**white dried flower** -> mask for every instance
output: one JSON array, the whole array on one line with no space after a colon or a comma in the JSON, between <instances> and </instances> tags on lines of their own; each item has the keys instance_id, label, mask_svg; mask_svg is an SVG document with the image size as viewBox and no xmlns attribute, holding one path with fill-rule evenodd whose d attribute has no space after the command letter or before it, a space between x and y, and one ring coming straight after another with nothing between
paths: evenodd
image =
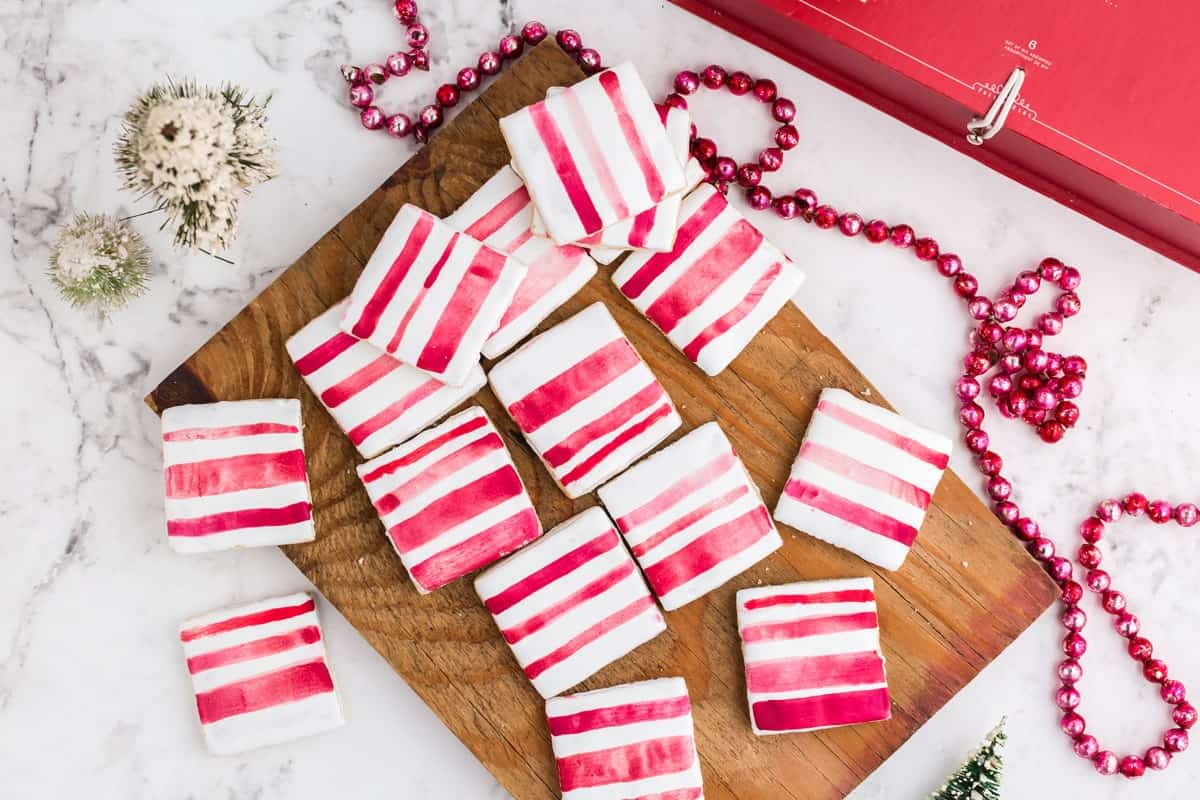
<instances>
[{"instance_id":1,"label":"white dried flower","mask_svg":"<svg viewBox=\"0 0 1200 800\"><path fill-rule=\"evenodd\" d=\"M150 197L168 214L165 225L176 224L175 242L178 246L225 250L237 233L239 197L275 175L274 144L266 125L265 107L268 100L257 102L238 86L226 85L219 88L197 86L194 82L168 83L148 90L125 115L122 135L115 147L116 162L127 187Z\"/></svg>"},{"instance_id":2,"label":"white dried flower","mask_svg":"<svg viewBox=\"0 0 1200 800\"><path fill-rule=\"evenodd\" d=\"M124 221L105 215L80 214L59 233L51 247L49 258L49 277L64 298L75 307L94 308L104 315L121 307L144 291L149 277L150 254L141 236Z\"/></svg>"}]
</instances>

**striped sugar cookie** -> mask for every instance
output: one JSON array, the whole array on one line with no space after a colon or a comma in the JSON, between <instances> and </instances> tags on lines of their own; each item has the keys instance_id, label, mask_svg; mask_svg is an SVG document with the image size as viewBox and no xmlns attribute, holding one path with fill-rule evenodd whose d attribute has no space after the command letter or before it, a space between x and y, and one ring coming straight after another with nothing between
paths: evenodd
<instances>
[{"instance_id":1,"label":"striped sugar cookie","mask_svg":"<svg viewBox=\"0 0 1200 800\"><path fill-rule=\"evenodd\" d=\"M197 711L209 752L219 755L230 755L323 732L342 725L344 720L331 675L313 597L303 592L210 613L183 622L179 633L194 691Z\"/></svg>"},{"instance_id":2,"label":"striped sugar cookie","mask_svg":"<svg viewBox=\"0 0 1200 800\"><path fill-rule=\"evenodd\" d=\"M478 363L472 366L463 386L449 386L421 371L404 364L365 341L354 338L338 327L349 301L343 301L314 319L287 341L287 350L295 366L310 388L363 457L369 458L414 435L470 397L486 384L486 377Z\"/></svg>"},{"instance_id":3,"label":"striped sugar cookie","mask_svg":"<svg viewBox=\"0 0 1200 800\"><path fill-rule=\"evenodd\" d=\"M388 537L420 593L429 593L520 548L542 534L540 522L501 437L481 407L473 406L388 452L359 466L357 471L386 530Z\"/></svg>"},{"instance_id":4,"label":"striped sugar cookie","mask_svg":"<svg viewBox=\"0 0 1200 800\"><path fill-rule=\"evenodd\" d=\"M828 388L822 392L774 514L776 520L856 554L888 570L899 570L916 538L932 496L948 464L952 446L951 439L912 423L888 410L862 400L841 389Z\"/></svg>"},{"instance_id":5,"label":"striped sugar cookie","mask_svg":"<svg viewBox=\"0 0 1200 800\"><path fill-rule=\"evenodd\" d=\"M806 731L890 719L890 700L881 650L875 596L871 577L796 583L739 590L736 597L738 625L742 644L751 721L754 732L759 735Z\"/></svg>"},{"instance_id":6,"label":"striped sugar cookie","mask_svg":"<svg viewBox=\"0 0 1200 800\"><path fill-rule=\"evenodd\" d=\"M597 800L601 798L651 800L703 800L702 777L695 745L690 699L683 678L662 678L549 699L546 703L546 712L563 800Z\"/></svg>"},{"instance_id":7,"label":"striped sugar cookie","mask_svg":"<svg viewBox=\"0 0 1200 800\"><path fill-rule=\"evenodd\" d=\"M602 303L596 303L532 339L492 368L488 378L494 392L566 494L572 499L584 495L634 462L679 427L681 421L669 397Z\"/></svg>"},{"instance_id":8,"label":"striped sugar cookie","mask_svg":"<svg viewBox=\"0 0 1200 800\"><path fill-rule=\"evenodd\" d=\"M619 289L686 357L711 376L721 372L800 288L804 274L739 213L711 185L703 184L685 198L681 207L679 231L673 248L667 253L633 252L614 272L613 279Z\"/></svg>"},{"instance_id":9,"label":"striped sugar cookie","mask_svg":"<svg viewBox=\"0 0 1200 800\"><path fill-rule=\"evenodd\" d=\"M501 119L499 124L518 173L522 176L550 237L559 244L569 244L648 209L684 186L683 164L674 153L661 120L648 93L632 65L624 63L593 76Z\"/></svg>"},{"instance_id":10,"label":"striped sugar cookie","mask_svg":"<svg viewBox=\"0 0 1200 800\"><path fill-rule=\"evenodd\" d=\"M555 527L539 540L482 573L474 582L477 591L533 687L544 697L552 697L568 689L667 629L665 622L634 563L605 513L599 507L592 507Z\"/></svg>"},{"instance_id":11,"label":"striped sugar cookie","mask_svg":"<svg viewBox=\"0 0 1200 800\"><path fill-rule=\"evenodd\" d=\"M712 421L696 429L622 473L597 491L601 501L613 518L665 610L674 610L718 587L783 545L757 490L719 425Z\"/></svg>"},{"instance_id":12,"label":"striped sugar cookie","mask_svg":"<svg viewBox=\"0 0 1200 800\"><path fill-rule=\"evenodd\" d=\"M182 553L211 552L241 547L289 544L315 540L303 442L300 402L292 398L222 402L172 407L162 413L166 527L171 548Z\"/></svg>"},{"instance_id":13,"label":"striped sugar cookie","mask_svg":"<svg viewBox=\"0 0 1200 800\"><path fill-rule=\"evenodd\" d=\"M550 240L534 234L531 230L533 206L523 182L511 167L505 166L472 195L457 211L445 218L447 224L527 265L528 270L497 327L483 344L482 353L486 358L496 358L514 346L550 314L583 287L596 272L596 265L584 249L573 246L559 246Z\"/></svg>"},{"instance_id":14,"label":"striped sugar cookie","mask_svg":"<svg viewBox=\"0 0 1200 800\"><path fill-rule=\"evenodd\" d=\"M461 232L414 205L405 205L390 225L354 287L339 327L354 337L366 340L397 358L455 387L466 383L479 360L483 343L495 330L527 271L523 264Z\"/></svg>"}]
</instances>

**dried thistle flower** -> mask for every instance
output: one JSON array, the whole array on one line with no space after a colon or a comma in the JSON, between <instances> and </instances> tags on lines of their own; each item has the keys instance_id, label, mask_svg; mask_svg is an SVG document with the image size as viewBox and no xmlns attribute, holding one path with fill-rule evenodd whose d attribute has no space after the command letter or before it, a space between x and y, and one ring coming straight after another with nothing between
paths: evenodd
<instances>
[{"instance_id":1,"label":"dried thistle flower","mask_svg":"<svg viewBox=\"0 0 1200 800\"><path fill-rule=\"evenodd\" d=\"M275 176L275 144L268 131L265 108L270 98L255 100L243 89L228 83L220 87L199 86L193 81L178 83L169 81L146 91L125 114L122 133L113 152L126 188L140 192L168 214L163 226L176 225L174 243L181 247L217 250L226 249L237 232L239 200L244 193Z\"/></svg>"},{"instance_id":2,"label":"dried thistle flower","mask_svg":"<svg viewBox=\"0 0 1200 800\"><path fill-rule=\"evenodd\" d=\"M105 316L144 292L149 277L150 253L141 236L126 222L107 215L78 214L70 224L59 232L50 249L48 275L63 298L76 308L94 308Z\"/></svg>"}]
</instances>

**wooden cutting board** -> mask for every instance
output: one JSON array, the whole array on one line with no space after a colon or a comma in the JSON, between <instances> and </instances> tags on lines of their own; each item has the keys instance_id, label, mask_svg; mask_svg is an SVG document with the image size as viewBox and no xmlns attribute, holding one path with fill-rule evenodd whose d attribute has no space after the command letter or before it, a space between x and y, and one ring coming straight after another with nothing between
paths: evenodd
<instances>
[{"instance_id":1,"label":"wooden cutting board","mask_svg":"<svg viewBox=\"0 0 1200 800\"><path fill-rule=\"evenodd\" d=\"M766 561L700 600L666 615L670 630L585 682L584 689L673 674L686 677L695 709L696 732L708 798L840 798L853 789L1055 600L1057 588L957 476L945 474L912 554L899 573L882 572L845 552L785 528L785 546ZM466 579L428 596L418 596L387 541L355 472L356 452L294 370L283 347L287 338L347 293L399 207L409 201L442 216L452 211L509 159L496 120L543 97L548 86L574 84L583 74L552 42L545 42L523 58L151 393L145 402L157 412L177 404L248 398L299 397L302 403L318 540L283 548L290 559L367 639L518 800L559 796L541 698L532 690ZM797 735L755 738L749 728L733 600L734 590L754 584L874 574L894 713L889 722ZM619 296L605 270L542 327L547 327L599 299L604 302L675 401L688 429L718 419L770 505L774 506L821 388L836 385L885 405L879 393L794 305L789 304L726 371L711 380L698 371ZM590 496L571 503L563 496L489 390L475 397L502 431L547 529L596 501Z\"/></svg>"}]
</instances>

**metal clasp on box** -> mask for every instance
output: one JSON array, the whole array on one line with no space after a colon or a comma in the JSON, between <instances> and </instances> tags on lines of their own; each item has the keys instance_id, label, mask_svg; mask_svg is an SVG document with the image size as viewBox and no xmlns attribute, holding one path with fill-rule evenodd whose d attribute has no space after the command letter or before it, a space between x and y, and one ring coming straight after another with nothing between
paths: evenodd
<instances>
[{"instance_id":1,"label":"metal clasp on box","mask_svg":"<svg viewBox=\"0 0 1200 800\"><path fill-rule=\"evenodd\" d=\"M1025 76L1024 70L1019 67L1013 69L1005 83L1001 88L992 104L983 117L974 117L966 123L967 131L966 139L969 143L979 146L997 134L1003 127L1022 86Z\"/></svg>"}]
</instances>

